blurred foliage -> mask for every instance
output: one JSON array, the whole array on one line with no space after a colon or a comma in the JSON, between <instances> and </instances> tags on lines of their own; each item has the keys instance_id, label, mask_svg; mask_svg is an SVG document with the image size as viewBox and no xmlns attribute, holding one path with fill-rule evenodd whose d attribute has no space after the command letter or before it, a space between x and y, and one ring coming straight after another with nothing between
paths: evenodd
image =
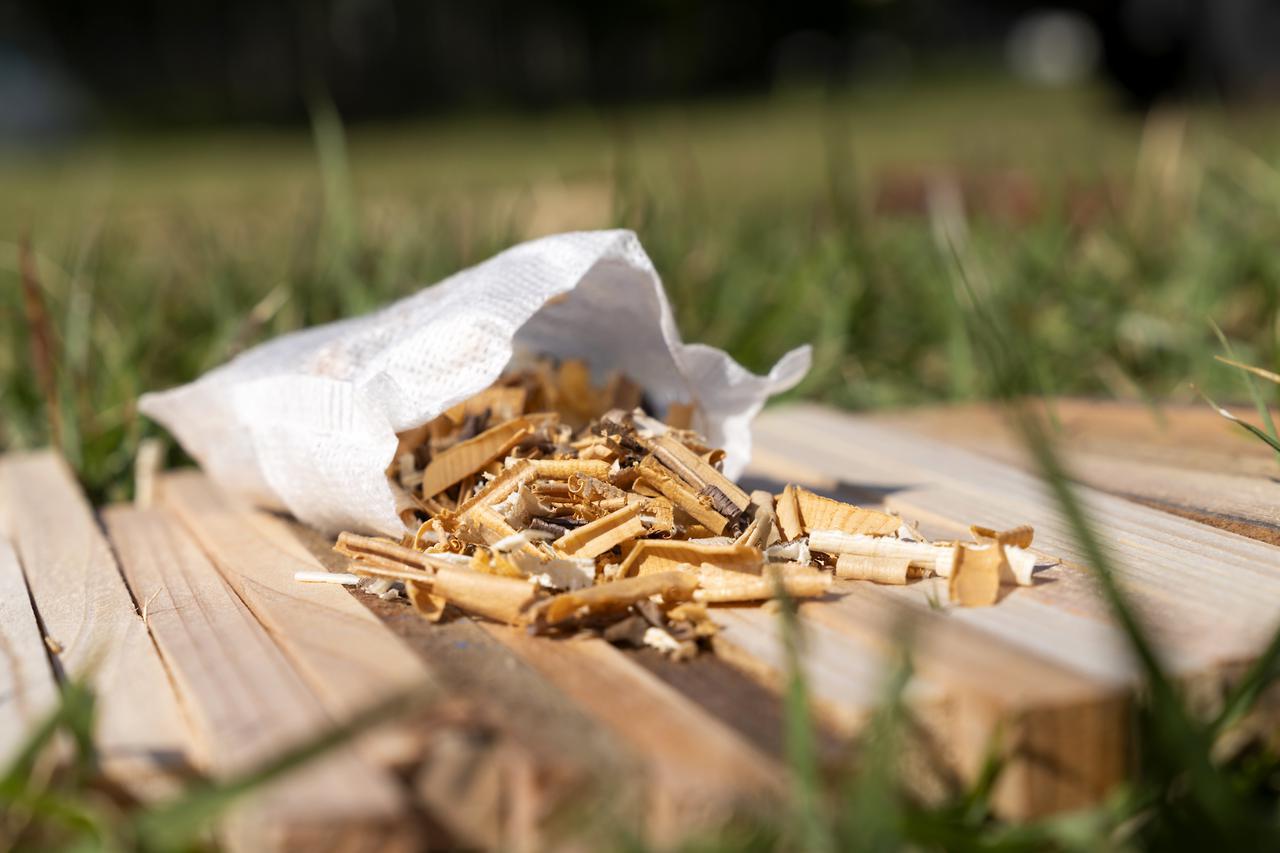
<instances>
[{"instance_id":1,"label":"blurred foliage","mask_svg":"<svg viewBox=\"0 0 1280 853\"><path fill-rule=\"evenodd\" d=\"M956 801L925 809L899 790L896 762L910 663L900 665L864 743L857 773L828 788L818 771L803 674L796 665L786 691L795 812L788 821L747 820L689 849L1150 849L1188 846L1275 849L1280 771L1274 741L1239 735L1249 711L1277 674L1277 641L1209 721L1193 715L1111 577L1106 556L1064 477L1045 428L1015 406L1022 392L1091 394L1152 400L1189 399L1188 381L1225 398L1242 394L1238 370L1212 359L1221 346L1208 319L1222 328L1233 358L1269 369L1280 365L1280 150L1267 150L1267 120L1195 113L1136 121L1111 114L1090 94L997 93L958 86L912 99L871 96L833 101L791 95L758 102L630 111L609 118L491 119L346 134L330 108L316 103L312 139L254 135L125 140L103 147L10 158L0 169L7 192L0 223L0 446L47 444L53 429L96 500L124 497L136 443L158 430L135 414L138 393L182 382L272 335L372 309L529 235L567 227L633 227L663 272L686 338L722 345L755 370L806 340L815 346L815 368L796 393L855 408L990 397L1008 400L1047 482L1092 561L1147 680L1137 718L1143 759L1131 783L1098 809L1013 827L993 819L987 804L998 762ZM0 782L0 841L179 850L201 842L207 822L235 797L350 735L340 731L227 786L196 788L158 812L125 809L92 788L91 697L70 685L62 708ZM36 759L58 730L77 743L70 769L50 775ZM792 660L803 638L783 607Z\"/></svg>"},{"instance_id":2,"label":"blurred foliage","mask_svg":"<svg viewBox=\"0 0 1280 853\"><path fill-rule=\"evenodd\" d=\"M1280 149L1268 150L1272 119L1197 112L1139 120L1111 112L1097 93L1002 89L963 80L903 98L875 92L835 99L786 92L769 99L538 118L490 118L345 133L331 107L316 104L311 139L264 133L132 138L0 159L7 200L0 210L0 423L0 446L48 443L53 407L65 450L95 498L120 498L129 490L129 466L138 441L157 430L134 413L137 394L182 382L272 335L372 309L528 236L574 227L633 227L663 274L685 338L717 344L757 371L802 341L815 344L815 369L795 393L855 408L974 398L983 395L981 372L962 322L962 297L949 273L946 234L961 234L984 268L979 287L1035 345L1027 352L1044 385L1057 393L1189 401L1189 381L1219 397L1240 397L1239 377L1211 358L1219 347L1207 319L1219 324L1245 362L1276 368L1280 353ZM29 234L43 310L33 314L20 277L22 234Z\"/></svg>"}]
</instances>

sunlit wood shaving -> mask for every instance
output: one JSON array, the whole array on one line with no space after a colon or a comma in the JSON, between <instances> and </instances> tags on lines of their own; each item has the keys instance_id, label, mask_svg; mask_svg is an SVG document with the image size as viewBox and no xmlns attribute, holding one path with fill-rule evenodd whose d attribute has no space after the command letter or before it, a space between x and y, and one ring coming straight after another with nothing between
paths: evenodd
<instances>
[{"instance_id":1,"label":"sunlit wood shaving","mask_svg":"<svg viewBox=\"0 0 1280 853\"><path fill-rule=\"evenodd\" d=\"M390 597L403 587L413 607L432 622L456 614L527 626L536 633L598 632L613 643L654 648L680 660L707 646L717 606L768 603L781 593L798 599L831 593L833 579L902 585L934 574L949 578L953 601L969 605L993 603L1002 584L1030 585L1036 561L1029 526L1001 530L973 527L974 543L929 543L916 527L894 514L845 502L790 483L778 494L760 490L748 493L720 471L725 454L694 431L701 417L697 399L668 405L665 424L640 408L643 389L618 372L597 385L585 362L541 359L514 369L488 389L424 424L401 433L387 476L407 534L399 540L342 533L334 548L350 560L348 576L372 593Z\"/></svg>"},{"instance_id":2,"label":"sunlit wood shaving","mask_svg":"<svg viewBox=\"0 0 1280 853\"><path fill-rule=\"evenodd\" d=\"M953 570L949 579L948 589L951 601L962 606L987 606L995 603L999 595L1001 575L1005 565L1003 549L996 541L983 544L964 544L957 546L957 554Z\"/></svg>"}]
</instances>

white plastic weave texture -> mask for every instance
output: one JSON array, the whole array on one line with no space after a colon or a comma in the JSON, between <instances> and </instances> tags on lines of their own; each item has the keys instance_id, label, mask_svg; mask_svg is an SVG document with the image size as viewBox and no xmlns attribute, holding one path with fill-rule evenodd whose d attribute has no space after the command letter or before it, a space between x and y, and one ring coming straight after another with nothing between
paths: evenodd
<instances>
[{"instance_id":1,"label":"white plastic weave texture","mask_svg":"<svg viewBox=\"0 0 1280 853\"><path fill-rule=\"evenodd\" d=\"M493 383L517 352L586 359L597 379L618 368L641 384L659 408L676 401L697 401L700 425L712 442L726 448L726 474L738 476L750 457L750 422L769 396L794 386L807 371L812 357L808 346L788 352L764 377L753 375L719 349L681 341L659 277L632 231L617 230L560 234L524 243L370 314L285 335L250 350L185 386L142 396L140 409L166 427L221 487L267 507L287 510L300 520L331 533L342 529L398 535L404 531L384 475L397 446L396 433L423 423Z\"/></svg>"}]
</instances>

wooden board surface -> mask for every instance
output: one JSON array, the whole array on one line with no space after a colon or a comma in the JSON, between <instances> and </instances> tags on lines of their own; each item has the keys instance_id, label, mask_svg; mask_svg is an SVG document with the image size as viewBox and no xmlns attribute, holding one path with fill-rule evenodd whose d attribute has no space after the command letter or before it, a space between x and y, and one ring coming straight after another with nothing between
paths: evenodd
<instances>
[{"instance_id":1,"label":"wooden board surface","mask_svg":"<svg viewBox=\"0 0 1280 853\"><path fill-rule=\"evenodd\" d=\"M756 430L763 457L795 461L852 487L882 495L884 505L941 532L961 535L969 522L1000 528L1028 522L1037 528L1036 550L1064 563L1037 575L1037 585L1012 592L998 607L956 612L954 616L1007 641L1034 649L1072 669L1102 679L1121 679L1132 672L1079 550L1057 510L1035 478L1004 464L928 440L814 407L798 407L762 417ZM1084 488L1082 494L1115 559L1118 572L1175 671L1189 675L1246 660L1258 652L1280 619L1280 549ZM895 595L924 599L924 585L894 590Z\"/></svg>"},{"instance_id":2,"label":"wooden board surface","mask_svg":"<svg viewBox=\"0 0 1280 853\"><path fill-rule=\"evenodd\" d=\"M560 777L558 783L538 785L539 810L604 808L615 835L621 827L645 831L651 838L673 840L688 832L716 824L735 809L758 807L763 796L776 795L783 780L777 729L750 725L755 721L726 719L708 706L742 717L760 717L777 727L780 717L772 696L755 692L752 684L710 656L691 665L650 661L599 642L552 642L510 628L463 618L435 626L425 621L403 602L386 602L355 592L352 597L374 610L421 654L439 664L439 677L450 692L475 703L490 722L527 748L538 778ZM326 539L294 525L293 532L330 570L344 570L346 561L332 552ZM673 671L691 674L696 683L677 689L662 676ZM465 836L490 838L474 826L484 821L472 819ZM430 787L423 792L439 807L441 794Z\"/></svg>"},{"instance_id":3,"label":"wooden board surface","mask_svg":"<svg viewBox=\"0 0 1280 853\"><path fill-rule=\"evenodd\" d=\"M86 678L92 684L98 699L97 738L105 769L140 796L159 796L172 790L173 775L185 773L188 734L164 668L90 508L64 461L51 452L7 455L0 464L0 488L8 502L11 533L44 632L51 642L52 661L60 677Z\"/></svg>"},{"instance_id":4,"label":"wooden board surface","mask_svg":"<svg viewBox=\"0 0 1280 853\"><path fill-rule=\"evenodd\" d=\"M228 779L268 760L285 748L317 736L333 724L320 702L257 621L169 511L115 507L102 514L131 590L146 603L145 620L172 675L193 733L192 754L215 778ZM304 840L323 834L327 850L355 849L372 837L384 844L406 845L408 829L400 791L388 774L345 748L293 774L254 797L233 825L232 836L253 835L258 841L248 849L300 849Z\"/></svg>"},{"instance_id":5,"label":"wooden board surface","mask_svg":"<svg viewBox=\"0 0 1280 853\"><path fill-rule=\"evenodd\" d=\"M658 843L675 842L694 829L722 822L739 809L762 804L768 795L780 795L786 777L781 768L730 729L603 640L592 639L556 642L534 637L519 629L485 622L485 629L539 672L589 714L605 723L642 760L647 776L647 830Z\"/></svg>"},{"instance_id":6,"label":"wooden board surface","mask_svg":"<svg viewBox=\"0 0 1280 853\"><path fill-rule=\"evenodd\" d=\"M1056 436L1073 476L1086 485L1274 544L1280 543L1280 466L1265 445L1204 406L1174 406L1157 409L1114 402L1069 399L1057 401L1051 407ZM901 428L1026 469L1030 461L998 411L989 406L965 405L929 407L873 415L873 422ZM1256 421L1254 413L1239 409L1237 415Z\"/></svg>"},{"instance_id":7,"label":"wooden board surface","mask_svg":"<svg viewBox=\"0 0 1280 853\"><path fill-rule=\"evenodd\" d=\"M718 608L717 655L685 665L591 641L555 641L465 619L434 626L403 603L293 580L293 571L343 567L325 540L267 513L248 510L224 498L196 473L163 478L158 512L109 512L139 604L161 587L148 617L186 700L242 720L253 714L252 692L278 690L274 684L216 696L211 684L257 684L279 668L286 694L331 718L365 707L372 694L431 679L446 700L416 727L418 755L398 762L398 776L449 844L516 849L555 843L546 828L587 808L665 839L777 797L783 780L778 689L787 673L778 616L768 608ZM1042 815L1096 802L1132 767L1135 668L1066 525L990 412L948 422L938 413L857 417L801 406L767 411L757 422L753 485L804 482L827 494L900 512L937 537L963 536L970 522L1000 527L1028 521L1037 527L1036 549L1055 565L1038 571L1035 586L1011 590L994 608L950 608L944 583L932 579L897 588L838 581L832 596L800 606L805 659L826 756L842 755L840 740L859 731L884 695L886 673L909 647L915 668L905 696L919 725L910 748L911 775L927 795L965 784L996 743L1008 762L995 796L998 812L1011 817ZM1257 652L1280 618L1280 548L1156 509L1248 520L1251 531L1266 531L1270 481L1249 466L1269 463L1267 455L1216 442L1217 422L1175 423L1176 441L1152 436L1133 411L1107 414L1109 437L1080 437L1092 414L1063 405L1067 451L1081 479L1099 488L1082 490L1132 596L1178 677L1219 691ZM234 735L210 717L197 725L207 742ZM183 602L220 601L210 613L183 613ZM1193 465L1178 466L1178 449L1194 439ZM254 643L265 643L261 661L248 662ZM200 649L199 634L226 635Z\"/></svg>"},{"instance_id":8,"label":"wooden board surface","mask_svg":"<svg viewBox=\"0 0 1280 853\"><path fill-rule=\"evenodd\" d=\"M891 614L913 613L915 656L926 714L954 733L955 766L963 771L998 723L1016 721L1032 738L1027 753L1048 753L1064 760L1051 766L1025 763L997 795L1006 814L1039 814L1092 800L1125 773L1133 743L1126 724L1127 692L1137 680L1122 637L1114 626L1069 532L1036 480L1013 466L889 426L811 406L767 411L755 424L756 453L750 475L767 480L801 480L841 497L898 511L936 537L963 537L969 522L999 527L1031 522L1037 529L1036 550L1064 562L1038 573L1033 587L1014 590L994 607L968 610L936 607L946 600L945 585L936 580L898 587L840 583L835 600L806 604L801 611L815 642L810 654L818 697L856 719L872 686L866 663L839 665L841 651L855 658L857 643L891 649L898 640ZM1257 654L1280 618L1280 549L1084 488L1084 496L1116 559L1125 585L1149 624L1171 666L1185 681L1219 682ZM722 642L739 649L738 660L780 661L780 645L760 615L735 614ZM957 705L980 709L956 713Z\"/></svg>"},{"instance_id":9,"label":"wooden board surface","mask_svg":"<svg viewBox=\"0 0 1280 853\"><path fill-rule=\"evenodd\" d=\"M429 668L368 610L360 605L341 587L328 584L303 584L294 579L295 572L324 569L277 519L228 499L197 471L172 473L161 480L161 502L179 518L234 591L277 642L334 719L345 719L399 694L430 689L433 682ZM383 762L396 763L412 743L387 732L361 746L376 751Z\"/></svg>"},{"instance_id":10,"label":"wooden board surface","mask_svg":"<svg viewBox=\"0 0 1280 853\"><path fill-rule=\"evenodd\" d=\"M34 726L49 715L57 705L58 695L45 644L30 604L29 595L17 555L7 538L0 534L0 769L8 767Z\"/></svg>"}]
</instances>

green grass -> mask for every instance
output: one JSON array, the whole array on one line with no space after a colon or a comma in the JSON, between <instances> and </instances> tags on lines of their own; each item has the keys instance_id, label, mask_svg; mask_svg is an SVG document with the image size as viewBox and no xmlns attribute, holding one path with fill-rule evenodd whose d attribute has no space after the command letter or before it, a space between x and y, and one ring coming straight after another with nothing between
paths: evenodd
<instances>
[{"instance_id":1,"label":"green grass","mask_svg":"<svg viewBox=\"0 0 1280 853\"><path fill-rule=\"evenodd\" d=\"M961 82L908 97L867 94L831 99L798 93L759 100L637 110L616 114L462 119L421 126L364 128L345 134L334 116L318 110L314 134L240 131L187 137L102 139L68 150L0 159L7 200L0 210L0 388L0 445L31 446L50 441L48 401L55 398L68 455L97 499L128 494L130 461L138 441L154 431L132 408L138 393L179 383L272 335L370 309L532 234L564 227L634 227L663 273L686 338L719 344L756 370L806 340L816 345L815 369L797 393L854 408L973 398L981 394L980 370L964 331L938 231L959 226L987 272L981 285L1036 344L1030 353L1043 380L1057 392L1162 400L1190 400L1189 382L1220 397L1239 397L1238 378L1210 358L1219 349L1206 320L1219 323L1244 361L1275 368L1280 358L1280 149L1267 149L1273 119L1193 111L1180 126L1115 113L1096 92L1040 93ZM944 210L881 216L873 202L886 181L917 185L942 168L964 176L978 197L1009 195L1008 179L1031 187L1040 210L1029 222L979 212L958 222ZM19 288L20 235L30 233L48 319L48 366L56 389L42 388L31 339L37 330ZM1089 192L1114 199L1083 226L1069 224L1067 208Z\"/></svg>"},{"instance_id":2,"label":"green grass","mask_svg":"<svg viewBox=\"0 0 1280 853\"><path fill-rule=\"evenodd\" d=\"M1276 842L1280 775L1273 744L1223 738L1276 677L1277 642L1212 721L1194 717L1111 578L1106 556L1058 466L1049 428L1015 405L1019 393L1071 393L1160 401L1192 399L1192 384L1221 399L1244 394L1238 370L1217 362L1216 322L1239 360L1275 370L1280 358L1280 116L1194 109L1181 118L1146 122L1113 112L1097 91L1047 93L963 80L917 92L865 93L830 99L794 92L758 100L536 117L483 117L347 131L319 107L312 134L256 131L102 139L68 150L0 157L0 385L0 448L42 445L56 437L96 500L125 498L137 442L158 432L133 409L138 393L182 382L272 335L371 309L533 233L571 227L634 227L663 273L686 338L718 344L757 370L802 341L815 344L815 368L795 393L855 408L992 397L1007 400L1047 482L1093 562L1148 681L1140 713L1144 760L1130 785L1097 810L1016 827L992 820L985 804L999 765L953 802L925 809L899 790L895 760L909 661L898 668L853 775L826 786L818 773L803 672L796 667L787 692L787 746L794 773L794 814L785 822L747 822L690 849L1117 849L1154 848L1211 837L1247 845ZM41 775L19 767L0 781L5 819L40 808L37 839L170 850L188 846L231 795L228 789L195 790L162 817L97 808L84 759L52 789L32 784ZM989 211L963 217L943 203L913 215L878 214L874 201L887 176L917 177L948 168L1000 202L1026 183L1038 199L1039 215L1014 221ZM85 699L74 693L53 725L76 735L87 757ZM1085 223L1070 222L1069 210L1085 190L1111 199ZM22 234L33 248L24 288ZM803 640L788 621L793 652Z\"/></svg>"}]
</instances>

